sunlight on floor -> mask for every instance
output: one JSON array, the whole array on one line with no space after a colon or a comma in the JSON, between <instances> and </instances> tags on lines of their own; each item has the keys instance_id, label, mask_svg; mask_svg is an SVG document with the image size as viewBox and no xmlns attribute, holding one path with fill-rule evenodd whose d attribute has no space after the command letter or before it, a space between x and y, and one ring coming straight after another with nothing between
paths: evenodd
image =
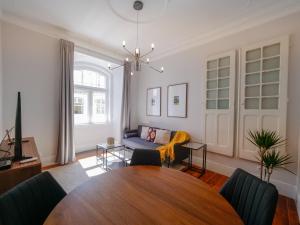
<instances>
[{"instance_id":1,"label":"sunlight on floor","mask_svg":"<svg viewBox=\"0 0 300 225\"><path fill-rule=\"evenodd\" d=\"M102 174L106 172L104 169L98 167L96 168L90 169L86 171L86 174L90 177L96 176Z\"/></svg>"},{"instance_id":2,"label":"sunlight on floor","mask_svg":"<svg viewBox=\"0 0 300 225\"><path fill-rule=\"evenodd\" d=\"M90 177L96 176L102 174L106 172L106 170L102 168L102 161L97 163L97 159L96 156L92 156L90 157L89 157L78 160L81 166L85 171L85 172L89 178Z\"/></svg>"},{"instance_id":3,"label":"sunlight on floor","mask_svg":"<svg viewBox=\"0 0 300 225\"><path fill-rule=\"evenodd\" d=\"M97 164L97 161L96 156L92 156L90 157L89 157L78 160L83 169L89 168L97 166L101 166Z\"/></svg>"}]
</instances>

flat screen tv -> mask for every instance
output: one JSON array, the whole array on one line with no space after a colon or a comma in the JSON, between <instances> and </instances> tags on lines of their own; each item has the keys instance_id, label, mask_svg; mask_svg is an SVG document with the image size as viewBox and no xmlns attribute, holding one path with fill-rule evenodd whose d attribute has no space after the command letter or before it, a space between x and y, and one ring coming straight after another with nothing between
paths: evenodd
<instances>
[{"instance_id":1,"label":"flat screen tv","mask_svg":"<svg viewBox=\"0 0 300 225\"><path fill-rule=\"evenodd\" d=\"M23 154L22 147L22 143L24 142L28 142L28 140L22 140L22 118L21 113L22 115L21 106L21 94L22 93L18 92L17 105L16 113L15 126L15 130L14 149L14 155L12 159L14 161L20 161L20 160L32 158L31 156L24 156Z\"/></svg>"},{"instance_id":2,"label":"flat screen tv","mask_svg":"<svg viewBox=\"0 0 300 225\"><path fill-rule=\"evenodd\" d=\"M23 159L22 148L22 126L21 109L21 94L22 93L18 92L17 105L16 111L15 128L14 151L14 156L13 160L16 161L22 160Z\"/></svg>"}]
</instances>

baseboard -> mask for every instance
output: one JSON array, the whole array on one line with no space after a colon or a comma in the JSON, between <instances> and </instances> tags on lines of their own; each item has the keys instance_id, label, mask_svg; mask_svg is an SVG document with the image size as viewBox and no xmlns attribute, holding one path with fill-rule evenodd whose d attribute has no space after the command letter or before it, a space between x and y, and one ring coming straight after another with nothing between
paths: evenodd
<instances>
[{"instance_id":1,"label":"baseboard","mask_svg":"<svg viewBox=\"0 0 300 225\"><path fill-rule=\"evenodd\" d=\"M41 156L41 160L42 166L46 166L51 165L56 163L56 155L49 155L51 156L47 156L45 157Z\"/></svg>"},{"instance_id":2,"label":"baseboard","mask_svg":"<svg viewBox=\"0 0 300 225\"><path fill-rule=\"evenodd\" d=\"M75 152L78 153L86 151L93 150L96 148L95 145L87 145L85 146L76 147L75 149Z\"/></svg>"},{"instance_id":3,"label":"baseboard","mask_svg":"<svg viewBox=\"0 0 300 225\"><path fill-rule=\"evenodd\" d=\"M271 183L274 184L277 188L280 194L286 196L295 200L296 202L297 198L297 189L296 185L291 184L281 181L282 180L271 179ZM207 160L207 169L230 177L236 168L210 160ZM193 156L193 164L198 165L202 165L202 159L201 157ZM300 200L300 196L298 196L299 201ZM299 210L300 208L300 203L298 208Z\"/></svg>"}]
</instances>

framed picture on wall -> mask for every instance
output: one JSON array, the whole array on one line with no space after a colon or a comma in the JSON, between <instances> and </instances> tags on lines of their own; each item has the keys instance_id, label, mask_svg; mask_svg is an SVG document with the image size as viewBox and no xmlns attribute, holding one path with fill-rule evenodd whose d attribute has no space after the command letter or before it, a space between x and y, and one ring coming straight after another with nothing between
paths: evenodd
<instances>
[{"instance_id":1,"label":"framed picture on wall","mask_svg":"<svg viewBox=\"0 0 300 225\"><path fill-rule=\"evenodd\" d=\"M179 84L169 85L168 87L167 115L169 117L175 117L186 118L187 116L187 94L188 84L186 83L181 83L183 84Z\"/></svg>"},{"instance_id":2,"label":"framed picture on wall","mask_svg":"<svg viewBox=\"0 0 300 225\"><path fill-rule=\"evenodd\" d=\"M154 88L149 88L147 89L146 110L146 115L149 116L161 116L161 87L158 87Z\"/></svg>"}]
</instances>

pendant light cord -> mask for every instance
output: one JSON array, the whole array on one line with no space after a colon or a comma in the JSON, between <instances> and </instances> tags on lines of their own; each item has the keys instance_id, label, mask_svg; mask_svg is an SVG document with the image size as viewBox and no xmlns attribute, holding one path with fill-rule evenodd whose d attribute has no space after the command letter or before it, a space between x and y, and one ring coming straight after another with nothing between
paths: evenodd
<instances>
[{"instance_id":1,"label":"pendant light cord","mask_svg":"<svg viewBox=\"0 0 300 225\"><path fill-rule=\"evenodd\" d=\"M139 11L137 11L137 24L136 28L137 30L136 43L136 48L138 48L138 43L139 45L138 41L139 43L139 31L138 27L139 17Z\"/></svg>"}]
</instances>

